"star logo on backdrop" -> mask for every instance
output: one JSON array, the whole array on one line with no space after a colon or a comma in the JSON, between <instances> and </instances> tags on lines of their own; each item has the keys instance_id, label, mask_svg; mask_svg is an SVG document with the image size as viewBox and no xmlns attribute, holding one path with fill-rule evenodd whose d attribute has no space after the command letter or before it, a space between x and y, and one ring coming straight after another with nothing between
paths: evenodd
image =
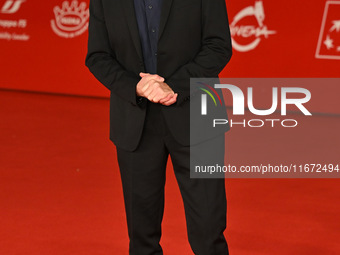
<instances>
[{"instance_id":1,"label":"star logo on backdrop","mask_svg":"<svg viewBox=\"0 0 340 255\"><path fill-rule=\"evenodd\" d=\"M327 0L325 6L319 37L316 50L315 57L321 59L325 59L340 60L340 1Z\"/></svg>"},{"instance_id":2,"label":"star logo on backdrop","mask_svg":"<svg viewBox=\"0 0 340 255\"><path fill-rule=\"evenodd\" d=\"M327 48L327 50L334 48L334 41L331 37L330 34L335 31L336 33L340 32L340 20L335 20L333 21L332 22L333 26L330 28L328 32L329 32L326 37L326 38L323 43ZM340 46L337 46L336 51L339 52L340 52Z\"/></svg>"},{"instance_id":3,"label":"star logo on backdrop","mask_svg":"<svg viewBox=\"0 0 340 255\"><path fill-rule=\"evenodd\" d=\"M325 41L324 42L324 43L326 46L328 50L334 48L333 41L328 34L327 37Z\"/></svg>"}]
</instances>

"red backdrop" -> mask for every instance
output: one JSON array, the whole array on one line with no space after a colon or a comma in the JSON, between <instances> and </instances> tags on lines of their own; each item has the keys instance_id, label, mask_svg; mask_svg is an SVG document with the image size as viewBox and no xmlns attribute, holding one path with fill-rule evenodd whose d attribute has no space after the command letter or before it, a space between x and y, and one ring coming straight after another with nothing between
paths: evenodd
<instances>
[{"instance_id":1,"label":"red backdrop","mask_svg":"<svg viewBox=\"0 0 340 255\"><path fill-rule=\"evenodd\" d=\"M225 77L339 77L340 63L340 1L316 0L312 2L307 0L295 1L291 0L281 1L227 0L228 10L234 46L234 56L220 76ZM84 65L87 40L88 0L73 1L53 0L45 1L23 0L0 0L0 50L1 66L0 87L4 88L80 95L99 96L108 96L108 91L95 80ZM317 112L340 113L340 109L337 96L340 91L340 86L318 84L308 87L312 93L311 110ZM289 84L295 87L299 84ZM262 94L260 90L256 93Z\"/></svg>"}]
</instances>

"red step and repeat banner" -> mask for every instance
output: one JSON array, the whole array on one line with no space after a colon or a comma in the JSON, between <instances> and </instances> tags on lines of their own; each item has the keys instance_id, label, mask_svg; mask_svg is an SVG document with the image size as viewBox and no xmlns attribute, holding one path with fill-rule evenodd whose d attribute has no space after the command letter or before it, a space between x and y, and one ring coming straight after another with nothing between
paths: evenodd
<instances>
[{"instance_id":1,"label":"red step and repeat banner","mask_svg":"<svg viewBox=\"0 0 340 255\"><path fill-rule=\"evenodd\" d=\"M231 61L222 73L220 77L251 78L335 78L340 76L340 1L317 0L313 1L301 0L272 1L268 0L227 0L228 11L233 43L234 54ZM0 88L92 96L108 96L108 91L96 81L84 65L86 51L88 18L88 0L70 1L56 0L41 1L31 0L0 0L0 53L1 65ZM339 114L340 110L338 96L340 92L340 84L312 84L308 87L304 86L312 92L312 99L308 106L313 112L334 113ZM254 88L257 99L262 97L264 101L270 101L271 88L265 87ZM288 84L298 88L300 84ZM280 83L272 86L282 86Z\"/></svg>"}]
</instances>

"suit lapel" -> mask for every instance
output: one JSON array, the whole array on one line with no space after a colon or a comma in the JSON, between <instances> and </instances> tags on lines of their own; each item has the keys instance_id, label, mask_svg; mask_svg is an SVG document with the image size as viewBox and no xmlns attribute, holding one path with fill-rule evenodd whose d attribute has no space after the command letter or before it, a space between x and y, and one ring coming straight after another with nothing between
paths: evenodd
<instances>
[{"instance_id":1,"label":"suit lapel","mask_svg":"<svg viewBox=\"0 0 340 255\"><path fill-rule=\"evenodd\" d=\"M131 33L132 39L138 54L141 59L143 59L143 58L140 39L139 35L138 26L136 18L134 4L134 0L123 0L121 1L124 7L125 17L127 21L130 33Z\"/></svg>"},{"instance_id":2,"label":"suit lapel","mask_svg":"<svg viewBox=\"0 0 340 255\"><path fill-rule=\"evenodd\" d=\"M159 33L158 38L160 38L163 32L169 15L172 3L173 0L163 0L162 3L162 8L160 22L159 29Z\"/></svg>"}]
</instances>

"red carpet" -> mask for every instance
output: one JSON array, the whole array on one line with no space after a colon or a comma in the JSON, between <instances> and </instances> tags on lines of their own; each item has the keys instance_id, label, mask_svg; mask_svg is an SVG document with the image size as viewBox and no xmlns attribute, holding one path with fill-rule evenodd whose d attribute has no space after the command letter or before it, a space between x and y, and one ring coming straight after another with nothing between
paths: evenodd
<instances>
[{"instance_id":1,"label":"red carpet","mask_svg":"<svg viewBox=\"0 0 340 255\"><path fill-rule=\"evenodd\" d=\"M120 178L113 145L108 139L109 100L4 91L0 92L0 254L13 255L114 255L127 254L128 242ZM228 210L228 227L226 233L232 255L323 255L340 254L340 179L227 179ZM317 161L339 163L339 143L340 117L315 117L303 122L301 129L280 132L280 137L270 129L236 129L228 134L228 153L231 163L253 164L263 160L286 163ZM169 162L166 190L166 202L162 243L165 255L192 255L187 241L183 207L176 182Z\"/></svg>"}]
</instances>

